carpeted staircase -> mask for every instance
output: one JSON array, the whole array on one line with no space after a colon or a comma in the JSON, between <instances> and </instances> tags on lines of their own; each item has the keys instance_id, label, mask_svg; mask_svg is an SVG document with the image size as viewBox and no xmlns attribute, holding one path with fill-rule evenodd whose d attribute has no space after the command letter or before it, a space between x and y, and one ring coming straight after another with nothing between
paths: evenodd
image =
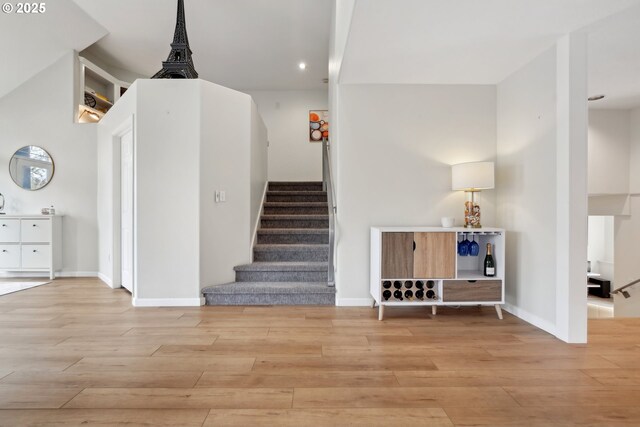
<instances>
[{"instance_id":1,"label":"carpeted staircase","mask_svg":"<svg viewBox=\"0 0 640 427\"><path fill-rule=\"evenodd\" d=\"M226 284L210 286L202 290L208 305L335 305L335 288L328 286L329 222L328 213L327 194L322 188L322 182L269 182L260 227L257 233L257 243L254 249L254 262L250 264L235 266L236 282Z\"/></svg>"}]
</instances>

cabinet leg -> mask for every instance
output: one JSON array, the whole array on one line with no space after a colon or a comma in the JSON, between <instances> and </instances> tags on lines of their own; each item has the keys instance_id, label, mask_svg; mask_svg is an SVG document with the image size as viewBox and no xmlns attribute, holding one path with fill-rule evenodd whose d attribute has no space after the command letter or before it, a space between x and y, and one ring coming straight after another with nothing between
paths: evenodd
<instances>
[{"instance_id":1,"label":"cabinet leg","mask_svg":"<svg viewBox=\"0 0 640 427\"><path fill-rule=\"evenodd\" d=\"M376 304L376 300L374 299L372 302L372 306L370 307L375 308Z\"/></svg>"},{"instance_id":2,"label":"cabinet leg","mask_svg":"<svg viewBox=\"0 0 640 427\"><path fill-rule=\"evenodd\" d=\"M378 320L381 321L383 320L384 312L384 305L380 304L379 307Z\"/></svg>"},{"instance_id":3,"label":"cabinet leg","mask_svg":"<svg viewBox=\"0 0 640 427\"><path fill-rule=\"evenodd\" d=\"M501 321L503 319L503 315L502 313L501 306L499 304L495 304L495 309L498 317Z\"/></svg>"},{"instance_id":4,"label":"cabinet leg","mask_svg":"<svg viewBox=\"0 0 640 427\"><path fill-rule=\"evenodd\" d=\"M437 306L435 305L433 305L431 306L432 310L432 315L436 315L437 313Z\"/></svg>"},{"instance_id":5,"label":"cabinet leg","mask_svg":"<svg viewBox=\"0 0 640 427\"><path fill-rule=\"evenodd\" d=\"M54 280L55 278L55 274L53 270L51 270L50 273L50 280Z\"/></svg>"}]
</instances>

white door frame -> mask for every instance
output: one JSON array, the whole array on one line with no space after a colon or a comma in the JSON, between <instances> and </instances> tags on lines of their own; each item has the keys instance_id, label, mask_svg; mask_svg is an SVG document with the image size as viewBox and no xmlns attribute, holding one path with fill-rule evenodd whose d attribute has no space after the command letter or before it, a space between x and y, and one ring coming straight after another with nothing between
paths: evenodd
<instances>
[{"instance_id":1,"label":"white door frame","mask_svg":"<svg viewBox=\"0 0 640 427\"><path fill-rule=\"evenodd\" d=\"M112 237L112 275L114 288L122 287L122 268L121 264L122 254L121 223L121 140L123 136L130 132L132 133L133 155L133 262L133 271L132 298L136 298L137 292L137 282L136 278L137 266L137 246L136 241L137 227L136 214L137 210L136 201L136 148L135 117L133 114L112 132L112 174L113 178L112 185L112 216L113 220Z\"/></svg>"}]
</instances>

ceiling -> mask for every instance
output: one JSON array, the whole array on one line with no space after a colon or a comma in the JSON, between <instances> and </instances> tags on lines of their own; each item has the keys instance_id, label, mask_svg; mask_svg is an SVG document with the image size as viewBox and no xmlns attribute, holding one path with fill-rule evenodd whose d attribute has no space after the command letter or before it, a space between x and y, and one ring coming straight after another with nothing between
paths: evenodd
<instances>
[{"instance_id":1,"label":"ceiling","mask_svg":"<svg viewBox=\"0 0 640 427\"><path fill-rule=\"evenodd\" d=\"M35 75L49 66L63 55L71 50L82 50L106 34L106 30L94 21L75 4L70 0L57 0L46 4L46 12L42 14L26 15L0 13L0 40L3 40L3 59L0 63L0 97L2 97ZM73 22L73 25L64 25L65 22Z\"/></svg>"},{"instance_id":2,"label":"ceiling","mask_svg":"<svg viewBox=\"0 0 640 427\"><path fill-rule=\"evenodd\" d=\"M355 6L350 34L340 76L340 83L450 84L496 84L552 46L559 37L638 4L639 0L481 0L459 0L453 1L431 0L358 1ZM612 42L612 38L603 37L595 49L601 49ZM633 24L629 22L627 27L630 32ZM636 33L640 31L636 21ZM629 42L628 51L633 46Z\"/></svg>"},{"instance_id":3,"label":"ceiling","mask_svg":"<svg viewBox=\"0 0 640 427\"><path fill-rule=\"evenodd\" d=\"M628 109L640 106L640 7L633 7L605 21L592 31L589 36L589 95L605 94L607 96L603 100L591 102L589 108L600 109Z\"/></svg>"},{"instance_id":4,"label":"ceiling","mask_svg":"<svg viewBox=\"0 0 640 427\"><path fill-rule=\"evenodd\" d=\"M285 90L325 88L323 81L327 76L331 4L331 0L186 0L185 5L186 23L195 66L201 78L238 90ZM110 33L91 48L91 53L113 67L132 71L143 76L151 76L160 70L162 61L167 57L174 32L177 0L73 0ZM302 72L297 66L303 60L308 68Z\"/></svg>"}]
</instances>

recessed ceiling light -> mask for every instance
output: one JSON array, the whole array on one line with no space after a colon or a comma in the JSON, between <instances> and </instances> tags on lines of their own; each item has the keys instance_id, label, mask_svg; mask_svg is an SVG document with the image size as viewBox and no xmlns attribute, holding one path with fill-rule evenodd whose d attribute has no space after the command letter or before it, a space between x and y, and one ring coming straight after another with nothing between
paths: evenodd
<instances>
[{"instance_id":1,"label":"recessed ceiling light","mask_svg":"<svg viewBox=\"0 0 640 427\"><path fill-rule=\"evenodd\" d=\"M606 97L604 96L606 95L601 94L599 95L592 96L588 98L588 101L595 101L600 100Z\"/></svg>"},{"instance_id":2,"label":"recessed ceiling light","mask_svg":"<svg viewBox=\"0 0 640 427\"><path fill-rule=\"evenodd\" d=\"M306 68L306 63L304 62L300 62L298 65L299 69L301 70L305 70Z\"/></svg>"}]
</instances>

